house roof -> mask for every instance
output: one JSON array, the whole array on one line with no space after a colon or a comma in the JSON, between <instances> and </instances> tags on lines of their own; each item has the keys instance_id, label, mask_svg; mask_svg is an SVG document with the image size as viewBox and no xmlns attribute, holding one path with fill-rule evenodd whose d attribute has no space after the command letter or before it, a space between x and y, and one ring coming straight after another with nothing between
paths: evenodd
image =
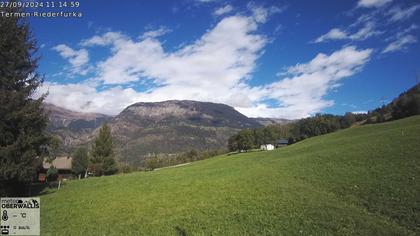
<instances>
[{"instance_id":1,"label":"house roof","mask_svg":"<svg viewBox=\"0 0 420 236\"><path fill-rule=\"evenodd\" d=\"M284 139L281 139L277 141L277 144L288 144L288 140Z\"/></svg>"},{"instance_id":2,"label":"house roof","mask_svg":"<svg viewBox=\"0 0 420 236\"><path fill-rule=\"evenodd\" d=\"M44 161L43 164L43 168L45 169L49 169L51 165L60 170L71 170L72 168L72 159L71 157L63 156L62 157L58 157L51 162L53 163L51 163Z\"/></svg>"}]
</instances>

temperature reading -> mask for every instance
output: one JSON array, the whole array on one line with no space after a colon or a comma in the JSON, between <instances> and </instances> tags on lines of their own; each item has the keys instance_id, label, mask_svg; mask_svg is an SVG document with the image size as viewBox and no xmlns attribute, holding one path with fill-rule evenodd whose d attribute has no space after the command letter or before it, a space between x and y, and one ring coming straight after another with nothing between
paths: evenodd
<instances>
[{"instance_id":1,"label":"temperature reading","mask_svg":"<svg viewBox=\"0 0 420 236\"><path fill-rule=\"evenodd\" d=\"M0 210L1 214L1 224L0 222L1 230L1 235L40 235L40 198L0 198L1 206Z\"/></svg>"}]
</instances>

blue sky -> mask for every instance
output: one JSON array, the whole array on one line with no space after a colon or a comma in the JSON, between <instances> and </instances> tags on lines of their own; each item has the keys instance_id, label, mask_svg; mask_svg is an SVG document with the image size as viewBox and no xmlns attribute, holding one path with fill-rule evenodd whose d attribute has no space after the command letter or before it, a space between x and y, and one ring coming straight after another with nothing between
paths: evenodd
<instances>
[{"instance_id":1,"label":"blue sky","mask_svg":"<svg viewBox=\"0 0 420 236\"><path fill-rule=\"evenodd\" d=\"M40 47L41 58L39 71L45 75L45 82L39 93L49 91L48 102L73 110L114 115L134 102L151 102L175 99L184 99L224 103L232 106L243 114L254 117L302 118L319 112L338 114L371 110L392 99L416 83L416 74L420 73L420 47L418 42L420 29L420 5L419 1L373 0L333 1L234 1L212 0L157 1L81 1L79 8L54 9L54 11L79 11L84 15L80 18L30 18L29 22Z\"/></svg>"}]
</instances>

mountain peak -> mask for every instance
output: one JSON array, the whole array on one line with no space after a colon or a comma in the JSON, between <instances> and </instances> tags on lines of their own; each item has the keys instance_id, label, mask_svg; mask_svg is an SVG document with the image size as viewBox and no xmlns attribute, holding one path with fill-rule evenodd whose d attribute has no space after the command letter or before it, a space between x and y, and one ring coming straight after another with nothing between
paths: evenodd
<instances>
[{"instance_id":1,"label":"mountain peak","mask_svg":"<svg viewBox=\"0 0 420 236\"><path fill-rule=\"evenodd\" d=\"M207 126L224 126L234 128L243 128L260 126L260 124L252 119L249 118L235 110L234 108L224 104L207 102L203 102L188 100L167 100L169 101L155 102L141 102L133 104L123 110L117 118L124 116L131 117L135 116L144 120L153 120L155 123L165 119L183 119L188 123L196 123L196 125Z\"/></svg>"}]
</instances>

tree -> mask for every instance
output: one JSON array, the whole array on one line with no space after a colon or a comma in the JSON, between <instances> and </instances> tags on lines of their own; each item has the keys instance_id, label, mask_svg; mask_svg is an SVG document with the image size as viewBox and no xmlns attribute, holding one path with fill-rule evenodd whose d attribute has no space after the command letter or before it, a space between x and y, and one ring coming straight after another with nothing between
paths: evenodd
<instances>
[{"instance_id":1,"label":"tree","mask_svg":"<svg viewBox=\"0 0 420 236\"><path fill-rule=\"evenodd\" d=\"M237 140L238 146L238 150L242 150L247 151L251 149L252 149L254 140L253 133L251 130L242 130L238 135Z\"/></svg>"},{"instance_id":2,"label":"tree","mask_svg":"<svg viewBox=\"0 0 420 236\"><path fill-rule=\"evenodd\" d=\"M114 158L113 144L110 127L105 123L100 129L97 137L94 141L92 145L92 149L91 153L90 162L91 162L90 167L91 170L95 176L110 175L115 174L118 170L117 165Z\"/></svg>"},{"instance_id":3,"label":"tree","mask_svg":"<svg viewBox=\"0 0 420 236\"><path fill-rule=\"evenodd\" d=\"M237 141L238 135L235 135L231 136L228 140L228 150L231 152L237 151L239 149L238 147L238 143Z\"/></svg>"},{"instance_id":4,"label":"tree","mask_svg":"<svg viewBox=\"0 0 420 236\"><path fill-rule=\"evenodd\" d=\"M346 114L345 112L344 118L343 116L340 120L340 124L341 128L345 128L352 127L350 126L356 122L356 120L355 115L353 113L349 112L347 112Z\"/></svg>"},{"instance_id":5,"label":"tree","mask_svg":"<svg viewBox=\"0 0 420 236\"><path fill-rule=\"evenodd\" d=\"M420 114L420 86L417 86L399 96L395 102L393 102L393 106L392 117L395 119L399 119L410 116Z\"/></svg>"},{"instance_id":6,"label":"tree","mask_svg":"<svg viewBox=\"0 0 420 236\"><path fill-rule=\"evenodd\" d=\"M47 148L48 156L46 156L47 161L52 162L57 156L59 152L60 144L61 146L62 142L60 138L56 136L50 136L50 139L49 146L45 148Z\"/></svg>"},{"instance_id":7,"label":"tree","mask_svg":"<svg viewBox=\"0 0 420 236\"><path fill-rule=\"evenodd\" d=\"M157 156L153 156L155 157L151 157L145 160L145 166L147 170L153 170L160 167L159 160Z\"/></svg>"},{"instance_id":8,"label":"tree","mask_svg":"<svg viewBox=\"0 0 420 236\"><path fill-rule=\"evenodd\" d=\"M288 144L290 145L294 143L295 143L295 138L291 137L289 137L288 140Z\"/></svg>"},{"instance_id":9,"label":"tree","mask_svg":"<svg viewBox=\"0 0 420 236\"><path fill-rule=\"evenodd\" d=\"M55 167L51 165L49 169L47 171L46 175L47 181L56 181L58 177L58 171Z\"/></svg>"},{"instance_id":10,"label":"tree","mask_svg":"<svg viewBox=\"0 0 420 236\"><path fill-rule=\"evenodd\" d=\"M21 18L13 17L0 17L0 64L0 196L24 195L25 190L25 186L36 177L36 168L42 163L42 159L45 149L49 142L49 137L44 133L47 123L47 117L43 110L42 105L44 95L38 98L34 98L34 94L39 85L43 82L42 77L37 73L38 59L35 54L37 49L35 40L30 32L28 23ZM12 8L5 8L4 11L15 12L20 11L20 9Z\"/></svg>"},{"instance_id":11,"label":"tree","mask_svg":"<svg viewBox=\"0 0 420 236\"><path fill-rule=\"evenodd\" d=\"M260 146L261 144L265 144L274 143L275 141L274 133L272 127L264 127L262 133L263 131L263 142L261 143L255 143L255 145Z\"/></svg>"},{"instance_id":12,"label":"tree","mask_svg":"<svg viewBox=\"0 0 420 236\"><path fill-rule=\"evenodd\" d=\"M85 174L87 170L89 161L88 157L88 153L87 148L83 147L80 147L74 152L72 160L72 170L75 174L79 176L79 178Z\"/></svg>"},{"instance_id":13,"label":"tree","mask_svg":"<svg viewBox=\"0 0 420 236\"><path fill-rule=\"evenodd\" d=\"M198 152L196 150L192 149L189 152L185 153L186 157L187 158L189 162L194 161L198 159Z\"/></svg>"}]
</instances>

